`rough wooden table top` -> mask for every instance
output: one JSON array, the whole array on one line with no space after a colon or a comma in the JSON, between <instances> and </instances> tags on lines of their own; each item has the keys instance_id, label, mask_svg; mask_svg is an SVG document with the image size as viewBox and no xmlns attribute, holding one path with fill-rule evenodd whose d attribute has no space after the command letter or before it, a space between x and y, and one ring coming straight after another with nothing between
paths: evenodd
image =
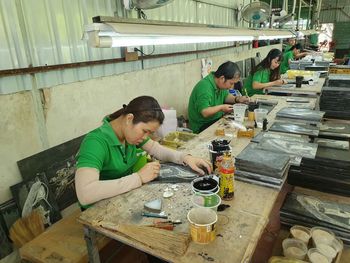
<instances>
[{"instance_id":1,"label":"rough wooden table top","mask_svg":"<svg viewBox=\"0 0 350 263\"><path fill-rule=\"evenodd\" d=\"M277 92L289 94L320 94L325 81L325 78L320 78L317 83L315 83L312 85L304 84L303 83L301 88L296 88L295 85L292 87L283 86L279 86L269 87L265 89L269 92L267 93L273 92Z\"/></svg>"},{"instance_id":2,"label":"rough wooden table top","mask_svg":"<svg viewBox=\"0 0 350 263\"><path fill-rule=\"evenodd\" d=\"M108 230L100 225L111 226L123 224L149 225L154 220L140 216L145 202L161 197L163 201L163 209L172 220L180 219L183 223L175 227L175 231L189 233L189 226L186 215L193 205L191 201L191 185L187 183L178 184L180 189L169 199L162 198L163 191L169 185L158 183L150 183L132 191L100 202L82 213L78 220L85 225L98 232L141 250L171 262L204 262L208 261L221 262L249 262L258 241L269 219L269 214L273 207L279 191L274 189L247 183L235 181L235 196L233 200L222 202L230 205L230 208L218 213L217 234L216 240L207 245L201 245L191 242L185 254L181 257L155 249L149 244L136 241L116 231ZM210 141L216 138L215 132L218 127L224 128L227 138L231 140L233 155L237 155L241 151L249 144L250 138L235 138L230 127L225 124L225 120L221 119L196 137L180 149L193 155L209 159L208 145ZM290 97L263 96L252 97L277 101L277 106L268 114L269 126L273 122L276 112L281 108L291 106L285 100ZM310 98L310 107L315 106L316 98Z\"/></svg>"}]
</instances>

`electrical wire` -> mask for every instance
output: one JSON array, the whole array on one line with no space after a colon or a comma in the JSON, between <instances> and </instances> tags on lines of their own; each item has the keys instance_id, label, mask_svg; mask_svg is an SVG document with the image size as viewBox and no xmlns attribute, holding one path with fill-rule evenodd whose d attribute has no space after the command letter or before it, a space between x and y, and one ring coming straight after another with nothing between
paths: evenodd
<instances>
[{"instance_id":1,"label":"electrical wire","mask_svg":"<svg viewBox=\"0 0 350 263\"><path fill-rule=\"evenodd\" d=\"M143 55L145 56L149 56L153 54L155 51L155 45L153 45L153 49L151 53L147 54L146 54L141 50L135 47L134 50L134 51L138 51L139 52Z\"/></svg>"},{"instance_id":2,"label":"electrical wire","mask_svg":"<svg viewBox=\"0 0 350 263\"><path fill-rule=\"evenodd\" d=\"M147 16L142 9L136 8L135 8L139 14L141 16L139 17L145 20L147 20Z\"/></svg>"}]
</instances>

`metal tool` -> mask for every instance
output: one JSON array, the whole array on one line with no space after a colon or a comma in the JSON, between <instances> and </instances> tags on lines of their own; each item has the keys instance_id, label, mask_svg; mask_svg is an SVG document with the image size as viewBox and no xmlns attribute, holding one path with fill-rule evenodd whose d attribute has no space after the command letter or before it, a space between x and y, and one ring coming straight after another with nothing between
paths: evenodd
<instances>
[{"instance_id":1,"label":"metal tool","mask_svg":"<svg viewBox=\"0 0 350 263\"><path fill-rule=\"evenodd\" d=\"M164 212L164 211L160 213L144 212L143 211L141 215L145 217L148 217L161 218L167 219L168 217Z\"/></svg>"},{"instance_id":2,"label":"metal tool","mask_svg":"<svg viewBox=\"0 0 350 263\"><path fill-rule=\"evenodd\" d=\"M148 225L151 227L154 227L172 231L177 224L182 224L181 220L174 220L176 221L170 220L165 220L167 221L161 220L156 220L158 219L154 220L154 221L152 225Z\"/></svg>"}]
</instances>

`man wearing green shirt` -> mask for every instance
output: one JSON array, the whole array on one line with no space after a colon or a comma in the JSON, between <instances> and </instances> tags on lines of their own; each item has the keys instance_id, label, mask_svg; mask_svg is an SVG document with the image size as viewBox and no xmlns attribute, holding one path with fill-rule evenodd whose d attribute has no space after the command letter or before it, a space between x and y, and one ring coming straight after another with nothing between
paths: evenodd
<instances>
[{"instance_id":1,"label":"man wearing green shirt","mask_svg":"<svg viewBox=\"0 0 350 263\"><path fill-rule=\"evenodd\" d=\"M230 61L228 61L219 66L216 72L212 72L206 77L198 82L192 91L189 101L188 112L190 127L194 133L199 133L211 125L222 117L224 113L232 112L232 103L245 103L249 101L249 98L245 97L237 97L230 94L228 90L236 83L240 80L241 73L238 65Z\"/></svg>"},{"instance_id":2,"label":"man wearing green shirt","mask_svg":"<svg viewBox=\"0 0 350 263\"><path fill-rule=\"evenodd\" d=\"M286 43L284 49L283 53L285 53L289 51L291 47L293 47L296 43L296 39L294 38L289 38L287 44Z\"/></svg>"}]
</instances>

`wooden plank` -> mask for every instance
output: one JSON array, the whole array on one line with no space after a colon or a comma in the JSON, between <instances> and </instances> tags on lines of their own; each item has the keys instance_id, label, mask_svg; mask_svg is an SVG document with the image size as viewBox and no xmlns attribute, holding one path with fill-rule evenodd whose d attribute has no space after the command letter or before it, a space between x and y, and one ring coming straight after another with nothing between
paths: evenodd
<instances>
[{"instance_id":1,"label":"wooden plank","mask_svg":"<svg viewBox=\"0 0 350 263\"><path fill-rule=\"evenodd\" d=\"M86 244L84 239L83 226L76 221L81 212L76 210L71 216L62 219L53 225L43 233L20 248L20 252L21 258L37 263L64 262L75 262L79 263L88 261ZM102 248L109 242L109 239L105 237L99 237L99 247Z\"/></svg>"}]
</instances>

